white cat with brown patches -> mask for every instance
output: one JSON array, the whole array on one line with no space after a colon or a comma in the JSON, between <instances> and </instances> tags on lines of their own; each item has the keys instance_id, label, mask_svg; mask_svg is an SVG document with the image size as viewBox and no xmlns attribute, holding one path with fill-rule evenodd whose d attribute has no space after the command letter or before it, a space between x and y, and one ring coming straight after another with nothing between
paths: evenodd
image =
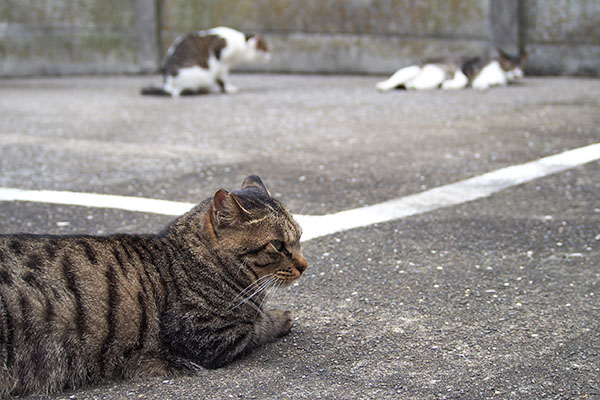
<instances>
[{"instance_id":1,"label":"white cat with brown patches","mask_svg":"<svg viewBox=\"0 0 600 400\"><path fill-rule=\"evenodd\" d=\"M395 89L424 90L436 89L453 90L465 88L469 86L480 90L484 90L494 86L504 86L511 82L517 81L523 77L523 69L528 55L523 52L518 57L510 56L499 49L499 57L489 60L483 60L478 57L468 59L461 63L450 62L428 63L421 65L413 65L402 68L397 71L388 79L376 84L376 88L380 91L387 91Z\"/></svg>"},{"instance_id":2,"label":"white cat with brown patches","mask_svg":"<svg viewBox=\"0 0 600 400\"><path fill-rule=\"evenodd\" d=\"M238 91L237 87L229 82L229 72L232 67L240 64L249 63L264 62L270 60L270 54L264 39L260 34L248 35L228 27L217 27L211 29L184 34L177 38L168 50L162 66L163 76L163 82L162 87L151 87L143 88L141 93L145 95L170 95L176 98L182 94L192 94L211 91L218 86L223 93L234 93Z\"/></svg>"}]
</instances>

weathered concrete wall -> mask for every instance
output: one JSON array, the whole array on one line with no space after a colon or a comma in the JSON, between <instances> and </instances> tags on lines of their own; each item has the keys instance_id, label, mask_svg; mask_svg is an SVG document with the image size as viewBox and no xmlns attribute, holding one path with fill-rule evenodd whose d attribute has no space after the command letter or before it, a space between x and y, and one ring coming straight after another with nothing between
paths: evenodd
<instances>
[{"instance_id":1,"label":"weathered concrete wall","mask_svg":"<svg viewBox=\"0 0 600 400\"><path fill-rule=\"evenodd\" d=\"M528 64L530 69L540 74L556 74L600 76L600 0L525 0L523 6L523 27L522 38L530 55Z\"/></svg>"},{"instance_id":2,"label":"weathered concrete wall","mask_svg":"<svg viewBox=\"0 0 600 400\"><path fill-rule=\"evenodd\" d=\"M273 51L273 60L269 64L243 67L247 70L294 72L357 73L389 73L403 65L428 59L470 54L492 55L497 45L513 53L524 47L529 53L528 73L547 74L577 74L600 76L600 0L302 0L0 0L0 76L42 74L99 73L138 73L158 70L160 57L177 35L183 32L221 25L228 25L247 32L263 32Z\"/></svg>"},{"instance_id":3,"label":"weathered concrete wall","mask_svg":"<svg viewBox=\"0 0 600 400\"><path fill-rule=\"evenodd\" d=\"M313 72L390 73L402 65L429 59L468 54L493 55L497 46L515 54L524 47L529 53L528 73L585 75L600 76L600 1L596 0L406 0L307 0L303 1L283 0L161 0L161 46L163 53L179 32L219 25L229 25L245 31L257 31L265 33L274 52L271 64L245 68L272 71Z\"/></svg>"},{"instance_id":4,"label":"weathered concrete wall","mask_svg":"<svg viewBox=\"0 0 600 400\"><path fill-rule=\"evenodd\" d=\"M0 0L0 75L9 76L96 73L126 73L155 71L160 55L157 47L156 6L148 7L153 2L146 0Z\"/></svg>"},{"instance_id":5,"label":"weathered concrete wall","mask_svg":"<svg viewBox=\"0 0 600 400\"><path fill-rule=\"evenodd\" d=\"M487 51L490 34L488 19L490 2L477 0L421 0L405 1L383 0L315 0L298 1L288 0L222 0L218 1L176 0L164 0L161 15L163 52L180 31L220 25L234 26L241 30L264 32L273 51L273 58L270 64L247 68L273 71L322 72L387 73L397 68L399 64L418 61L423 58L437 58L458 52L462 53L479 54Z\"/></svg>"}]
</instances>

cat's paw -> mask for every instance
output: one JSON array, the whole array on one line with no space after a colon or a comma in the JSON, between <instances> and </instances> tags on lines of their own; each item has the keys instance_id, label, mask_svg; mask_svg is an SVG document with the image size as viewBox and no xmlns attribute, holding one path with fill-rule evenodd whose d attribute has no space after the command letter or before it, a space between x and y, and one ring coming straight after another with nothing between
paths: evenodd
<instances>
[{"instance_id":1,"label":"cat's paw","mask_svg":"<svg viewBox=\"0 0 600 400\"><path fill-rule=\"evenodd\" d=\"M383 82L378 82L375 86L378 91L385 92L385 91L389 91L394 87L390 87L389 83L386 81L381 81Z\"/></svg>"},{"instance_id":2,"label":"cat's paw","mask_svg":"<svg viewBox=\"0 0 600 400\"><path fill-rule=\"evenodd\" d=\"M291 311L275 310L269 310L268 312L273 322L275 329L275 337L281 337L288 334L290 332L293 325L293 316Z\"/></svg>"},{"instance_id":3,"label":"cat's paw","mask_svg":"<svg viewBox=\"0 0 600 400\"><path fill-rule=\"evenodd\" d=\"M232 94L236 93L240 90L237 87L231 84L227 83L226 85L225 83L224 89L225 93Z\"/></svg>"}]
</instances>

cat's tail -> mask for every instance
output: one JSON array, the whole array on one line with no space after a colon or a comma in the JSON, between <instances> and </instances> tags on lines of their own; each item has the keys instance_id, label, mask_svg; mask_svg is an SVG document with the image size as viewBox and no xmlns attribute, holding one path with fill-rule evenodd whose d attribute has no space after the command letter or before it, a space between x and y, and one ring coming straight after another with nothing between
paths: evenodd
<instances>
[{"instance_id":1,"label":"cat's tail","mask_svg":"<svg viewBox=\"0 0 600 400\"><path fill-rule=\"evenodd\" d=\"M170 96L172 95L168 92L163 89L165 88L153 86L150 86L142 88L140 93L143 95L166 96Z\"/></svg>"}]
</instances>

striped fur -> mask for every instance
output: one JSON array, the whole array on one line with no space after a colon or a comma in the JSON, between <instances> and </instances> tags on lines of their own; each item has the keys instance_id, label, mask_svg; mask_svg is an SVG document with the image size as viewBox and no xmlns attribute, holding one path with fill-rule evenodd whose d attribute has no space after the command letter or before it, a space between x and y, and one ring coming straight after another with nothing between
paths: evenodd
<instances>
[{"instance_id":1,"label":"striped fur","mask_svg":"<svg viewBox=\"0 0 600 400\"><path fill-rule=\"evenodd\" d=\"M242 189L230 193L222 190L170 224L163 232L153 235L61 236L17 234L0 236L0 396L51 393L116 379L194 372L200 367L215 368L226 364L259 346L288 333L293 323L290 312L263 309L262 305L270 289L288 284L299 277L307 265L299 247L300 229L284 206L271 197L259 177L251 176L244 181Z\"/></svg>"}]
</instances>

